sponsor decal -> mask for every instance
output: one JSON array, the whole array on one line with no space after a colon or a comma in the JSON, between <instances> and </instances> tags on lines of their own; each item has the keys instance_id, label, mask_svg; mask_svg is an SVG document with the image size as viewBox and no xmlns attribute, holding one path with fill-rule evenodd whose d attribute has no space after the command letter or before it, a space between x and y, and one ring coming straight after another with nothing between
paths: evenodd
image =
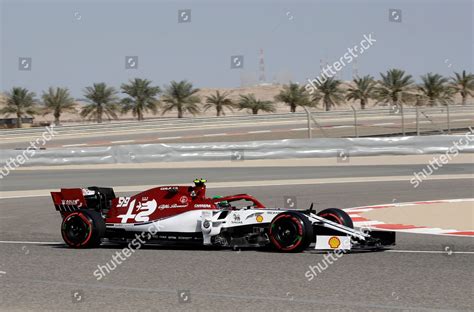
<instances>
[{"instance_id":1,"label":"sponsor decal","mask_svg":"<svg viewBox=\"0 0 474 312\"><path fill-rule=\"evenodd\" d=\"M334 249L338 248L341 244L340 239L338 237L334 236L332 237L330 237L328 243L330 247Z\"/></svg>"},{"instance_id":2,"label":"sponsor decal","mask_svg":"<svg viewBox=\"0 0 474 312\"><path fill-rule=\"evenodd\" d=\"M85 196L95 195L95 191L90 190L86 189L82 189L82 194Z\"/></svg>"},{"instance_id":3,"label":"sponsor decal","mask_svg":"<svg viewBox=\"0 0 474 312\"><path fill-rule=\"evenodd\" d=\"M231 221L231 223L236 224L242 224L242 222L240 218L240 215L236 214L233 214L233 221Z\"/></svg>"},{"instance_id":4,"label":"sponsor decal","mask_svg":"<svg viewBox=\"0 0 474 312\"><path fill-rule=\"evenodd\" d=\"M196 204L195 203L194 208L211 208L211 205L209 204Z\"/></svg>"},{"instance_id":5,"label":"sponsor decal","mask_svg":"<svg viewBox=\"0 0 474 312\"><path fill-rule=\"evenodd\" d=\"M128 220L131 219L136 222L149 222L149 216L157 209L157 204L156 200L149 201L145 202L140 202L135 206L136 199L135 199L129 203L126 213L118 216L118 218L122 218L121 223L128 223ZM133 212L136 208L136 213ZM120 204L120 199L119 202Z\"/></svg>"},{"instance_id":6,"label":"sponsor decal","mask_svg":"<svg viewBox=\"0 0 474 312\"><path fill-rule=\"evenodd\" d=\"M260 223L261 222L263 222L263 216L261 215L257 215L256 217L256 221Z\"/></svg>"},{"instance_id":7,"label":"sponsor decal","mask_svg":"<svg viewBox=\"0 0 474 312\"><path fill-rule=\"evenodd\" d=\"M149 201L142 203L143 202L138 203L137 208L139 212L135 217L135 221L140 222L145 222L149 221L149 216L155 211L157 207L157 203L155 199L151 200L153 201Z\"/></svg>"},{"instance_id":8,"label":"sponsor decal","mask_svg":"<svg viewBox=\"0 0 474 312\"><path fill-rule=\"evenodd\" d=\"M79 199L62 199L61 201L61 205L77 205L77 204L79 201Z\"/></svg>"},{"instance_id":9,"label":"sponsor decal","mask_svg":"<svg viewBox=\"0 0 474 312\"><path fill-rule=\"evenodd\" d=\"M79 208L82 204L79 199L75 199L73 200L61 200L61 204L64 205L76 205L80 204Z\"/></svg>"},{"instance_id":10,"label":"sponsor decal","mask_svg":"<svg viewBox=\"0 0 474 312\"><path fill-rule=\"evenodd\" d=\"M179 200L181 204L187 204L188 202L188 197L186 196L182 196Z\"/></svg>"},{"instance_id":11,"label":"sponsor decal","mask_svg":"<svg viewBox=\"0 0 474 312\"><path fill-rule=\"evenodd\" d=\"M183 208L189 207L188 206L187 204L183 205L173 204L172 205L166 204L161 204L163 205L159 205L158 208L159 209L161 210L166 209Z\"/></svg>"},{"instance_id":12,"label":"sponsor decal","mask_svg":"<svg viewBox=\"0 0 474 312\"><path fill-rule=\"evenodd\" d=\"M162 187L159 189L165 191L178 190L178 187L176 186L171 186L167 187Z\"/></svg>"},{"instance_id":13,"label":"sponsor decal","mask_svg":"<svg viewBox=\"0 0 474 312\"><path fill-rule=\"evenodd\" d=\"M258 214L255 213L253 213L249 215L245 218L246 220L254 217Z\"/></svg>"}]
</instances>

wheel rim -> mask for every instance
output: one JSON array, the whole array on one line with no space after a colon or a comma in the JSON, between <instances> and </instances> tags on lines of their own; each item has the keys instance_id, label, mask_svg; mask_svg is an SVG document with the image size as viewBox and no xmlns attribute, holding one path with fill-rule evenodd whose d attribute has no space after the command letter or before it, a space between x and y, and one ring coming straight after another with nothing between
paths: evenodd
<instances>
[{"instance_id":1,"label":"wheel rim","mask_svg":"<svg viewBox=\"0 0 474 312\"><path fill-rule=\"evenodd\" d=\"M278 247L282 249L289 250L296 248L301 242L303 238L302 233L302 228L299 220L291 216L282 216L271 226L272 237L276 242Z\"/></svg>"},{"instance_id":2,"label":"wheel rim","mask_svg":"<svg viewBox=\"0 0 474 312\"><path fill-rule=\"evenodd\" d=\"M63 231L64 237L67 243L71 245L81 245L86 243L90 239L91 233L91 229L89 221L79 214L74 214L76 215L69 216L64 223Z\"/></svg>"}]
</instances>

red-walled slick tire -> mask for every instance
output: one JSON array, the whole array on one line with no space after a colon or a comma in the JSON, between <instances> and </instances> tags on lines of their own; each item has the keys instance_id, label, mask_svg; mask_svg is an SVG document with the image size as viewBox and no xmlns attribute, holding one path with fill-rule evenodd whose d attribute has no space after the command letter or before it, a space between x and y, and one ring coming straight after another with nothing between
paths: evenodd
<instances>
[{"instance_id":1,"label":"red-walled slick tire","mask_svg":"<svg viewBox=\"0 0 474 312\"><path fill-rule=\"evenodd\" d=\"M278 251L285 252L300 252L308 248L312 241L313 237L313 229L311 223L305 215L301 213L293 211L279 213L272 221L269 230L269 237L273 245Z\"/></svg>"},{"instance_id":2,"label":"red-walled slick tire","mask_svg":"<svg viewBox=\"0 0 474 312\"><path fill-rule=\"evenodd\" d=\"M66 216L63 220L61 227L61 232L63 239L68 246L75 248L87 248L99 246L101 242L101 238L104 236L105 230L105 223L100 213L92 210L78 210Z\"/></svg>"},{"instance_id":3,"label":"red-walled slick tire","mask_svg":"<svg viewBox=\"0 0 474 312\"><path fill-rule=\"evenodd\" d=\"M351 218L346 212L340 209L336 208L329 208L319 212L317 215L324 218L334 222L345 226L350 228L354 228L352 219Z\"/></svg>"}]
</instances>

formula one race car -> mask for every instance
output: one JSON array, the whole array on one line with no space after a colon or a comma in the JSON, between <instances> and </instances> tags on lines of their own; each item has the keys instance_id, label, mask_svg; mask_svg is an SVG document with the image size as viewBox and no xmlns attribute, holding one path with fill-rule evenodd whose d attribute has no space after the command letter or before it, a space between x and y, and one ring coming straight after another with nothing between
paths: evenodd
<instances>
[{"instance_id":1,"label":"formula one race car","mask_svg":"<svg viewBox=\"0 0 474 312\"><path fill-rule=\"evenodd\" d=\"M280 252L300 252L306 249L313 243L315 249L321 250L382 249L395 244L395 233L386 231L364 231L354 229L352 219L341 209L331 208L315 213L312 208L304 211L272 208L267 208L254 197L244 194L210 198L206 197L206 179L196 179L193 186L167 186L153 188L129 197L116 197L112 188L98 187L63 189L59 192L51 193L57 211L61 213L63 219L61 227L62 236L67 245L76 248L84 248L98 246L104 242L136 245L137 241L158 243L197 242L201 244L226 247L244 246L259 247L273 247Z\"/></svg>"}]
</instances>

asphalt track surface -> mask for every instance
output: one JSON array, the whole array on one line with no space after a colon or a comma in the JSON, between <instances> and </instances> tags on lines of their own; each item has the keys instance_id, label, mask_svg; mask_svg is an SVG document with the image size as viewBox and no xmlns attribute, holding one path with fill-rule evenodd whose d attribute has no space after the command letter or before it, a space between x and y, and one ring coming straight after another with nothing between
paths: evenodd
<instances>
[{"instance_id":1,"label":"asphalt track surface","mask_svg":"<svg viewBox=\"0 0 474 312\"><path fill-rule=\"evenodd\" d=\"M50 148L89 146L104 146L126 144L180 143L205 142L230 142L287 139L300 139L308 137L307 124L306 119L297 119L250 121L216 121L203 124L193 124L191 119L187 124L168 124L170 125L128 123L117 129L107 124L100 125L86 130L73 130L66 127L56 127L56 136L43 147ZM393 135L401 133L401 122L399 116L381 116L379 117L361 117L358 122L358 130L359 136ZM355 136L352 118L333 118L319 121L324 133L313 124L312 137L351 137ZM26 148L33 141L41 136L41 132L26 129L13 135L1 136L0 145L1 149L20 148ZM441 116L432 117L433 124L428 120L420 120L420 133L440 134L440 129L447 129L445 117ZM470 113L452 115L451 122L451 129L460 129L455 132L467 132L468 127L474 126L474 119ZM406 133L416 134L416 126L414 117L407 117L405 121Z\"/></svg>"},{"instance_id":2,"label":"asphalt track surface","mask_svg":"<svg viewBox=\"0 0 474 312\"><path fill-rule=\"evenodd\" d=\"M347 254L335 261L309 282L305 275L309 268L323 262L324 255L309 251L301 254L283 254L249 249L239 250L215 250L199 247L145 247L136 252L102 280L97 281L93 274L98 265L105 265L120 248L115 246L89 250L75 250L63 247L60 235L60 216L55 212L49 197L0 199L0 310L84 311L95 310L136 311L315 311L392 311L473 310L474 247L472 238L428 235L398 234L398 246L393 251L385 252ZM318 210L329 207L347 207L398 202L473 197L473 178L425 181L415 190L408 181L319 185L240 187L209 189L209 195L249 192L259 198L269 206L283 206L283 196L296 196L298 207L305 209L314 201ZM94 171L16 171L2 181L2 189L17 189L21 185L32 190L55 188L57 184L76 185L106 184L110 185L159 184L172 178L172 173L162 169L151 170L110 169ZM206 178L237 182L258 177L285 179L285 175L291 174L291 178L304 178L308 172L326 177L379 175L390 176L413 173L411 166L377 166L369 168L348 167L342 170L336 167L298 168L220 168L227 171L207 171ZM201 173L198 169L175 170L174 181L186 184ZM472 165L447 165L438 174L473 173Z\"/></svg>"},{"instance_id":3,"label":"asphalt track surface","mask_svg":"<svg viewBox=\"0 0 474 312\"><path fill-rule=\"evenodd\" d=\"M273 167L247 168L232 167L228 168L190 168L174 169L168 168L126 169L98 170L94 169L70 170L30 170L12 171L1 183L0 191L47 189L65 187L112 186L143 185L181 184L189 184L194 178L205 177L209 182L279 180L298 179L331 178L358 177L410 176L426 167L418 164L407 165L347 166L348 167L336 166ZM448 164L436 170L436 175L459 174L474 174L474 168L472 164L460 163L462 164Z\"/></svg>"}]
</instances>

